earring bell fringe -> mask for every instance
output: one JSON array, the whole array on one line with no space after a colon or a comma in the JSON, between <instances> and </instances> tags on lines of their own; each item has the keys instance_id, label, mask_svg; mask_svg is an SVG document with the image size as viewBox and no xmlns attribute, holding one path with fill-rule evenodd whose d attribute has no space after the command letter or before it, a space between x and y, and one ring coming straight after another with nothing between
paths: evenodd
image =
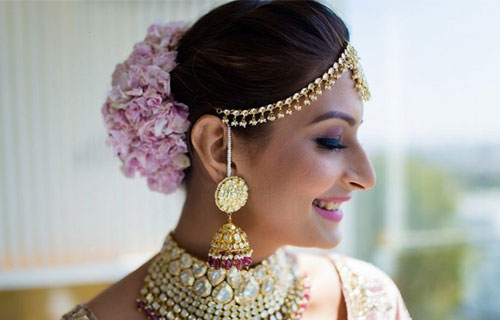
<instances>
[{"instance_id":1,"label":"earring bell fringe","mask_svg":"<svg viewBox=\"0 0 500 320\"><path fill-rule=\"evenodd\" d=\"M208 265L217 269L223 268L228 270L233 266L240 270L251 265L252 261L251 256L253 250L250 248L246 233L240 228L234 225L231 220L222 226L215 234L212 240L211 248L208 254Z\"/></svg>"}]
</instances>

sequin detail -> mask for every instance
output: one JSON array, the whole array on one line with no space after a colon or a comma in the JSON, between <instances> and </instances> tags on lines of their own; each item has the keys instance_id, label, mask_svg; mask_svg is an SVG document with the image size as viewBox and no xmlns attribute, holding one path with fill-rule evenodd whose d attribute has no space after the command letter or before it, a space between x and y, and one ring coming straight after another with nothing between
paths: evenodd
<instances>
[{"instance_id":1,"label":"sequin detail","mask_svg":"<svg viewBox=\"0 0 500 320\"><path fill-rule=\"evenodd\" d=\"M387 283L374 272L362 272L356 268L356 260L352 258L333 253L328 256L335 266L340 275L343 293L345 298L348 316L348 320L364 320L389 319L412 320L404 303L398 304L399 310L395 310L396 306L393 298L390 294L390 290ZM371 267L375 270L378 269L370 263L363 261L358 261L361 263ZM400 316L393 316L400 311Z\"/></svg>"}]
</instances>

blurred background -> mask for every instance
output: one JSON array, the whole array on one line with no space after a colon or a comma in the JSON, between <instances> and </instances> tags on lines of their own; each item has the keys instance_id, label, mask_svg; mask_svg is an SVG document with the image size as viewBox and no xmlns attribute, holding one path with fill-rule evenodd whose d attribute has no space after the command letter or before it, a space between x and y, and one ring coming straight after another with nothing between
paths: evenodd
<instances>
[{"instance_id":1,"label":"blurred background","mask_svg":"<svg viewBox=\"0 0 500 320\"><path fill-rule=\"evenodd\" d=\"M343 241L334 251L372 262L395 279L413 319L500 319L500 106L498 100L500 65L500 2L493 0L413 0L323 1L343 18L351 32L351 41L360 55L373 98L365 104L364 121L359 136L377 171L377 186L372 190L357 194L345 209L347 213L342 225ZM182 190L168 197L148 190L145 179L127 179L119 170L119 161L104 144L106 136L100 109L111 83L111 74L116 64L126 59L134 43L143 39L150 23L181 19L192 21L224 1L181 0L174 1L1 1L0 7L0 319L57 319L76 304L89 299L139 266L159 250L166 232L175 226L184 198Z\"/></svg>"}]
</instances>

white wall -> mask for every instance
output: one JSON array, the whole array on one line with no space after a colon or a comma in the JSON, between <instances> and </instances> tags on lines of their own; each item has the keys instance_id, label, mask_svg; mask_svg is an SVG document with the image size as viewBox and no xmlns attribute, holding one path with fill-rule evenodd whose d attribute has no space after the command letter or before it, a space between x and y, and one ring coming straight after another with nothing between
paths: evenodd
<instances>
[{"instance_id":1,"label":"white wall","mask_svg":"<svg viewBox=\"0 0 500 320\"><path fill-rule=\"evenodd\" d=\"M111 83L111 74L116 64L126 59L134 44L144 38L147 26L154 22L182 19L192 21L210 9L226 1L179 0L171 1L116 2L50 1L25 2L21 1L0 2L0 284L0 288L43 285L96 280L113 280L143 262L147 256L160 248L164 236L176 223L184 198L181 191L169 196L150 191L144 178L128 179L119 171L120 162L104 144L106 136L100 109Z\"/></svg>"},{"instance_id":2,"label":"white wall","mask_svg":"<svg viewBox=\"0 0 500 320\"><path fill-rule=\"evenodd\" d=\"M167 229L173 227L180 211L184 196L181 191L169 196L150 191L144 178L128 179L119 171L120 162L104 144L106 136L100 109L111 83L111 74L116 64L126 59L134 43L144 39L147 26L153 22L183 19L192 20L222 1L182 1L153 2L0 2L0 153L0 286L10 286L18 280L33 283L36 279L27 280L26 275L46 267L80 265L86 261L105 261L119 257L126 253L142 253L158 250ZM40 283L51 282L50 277L41 277Z\"/></svg>"}]
</instances>

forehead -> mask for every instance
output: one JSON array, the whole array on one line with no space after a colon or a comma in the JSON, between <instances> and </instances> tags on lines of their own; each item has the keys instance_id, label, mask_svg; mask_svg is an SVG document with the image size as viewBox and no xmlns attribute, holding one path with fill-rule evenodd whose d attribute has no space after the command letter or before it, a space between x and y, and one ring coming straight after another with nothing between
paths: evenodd
<instances>
[{"instance_id":1,"label":"forehead","mask_svg":"<svg viewBox=\"0 0 500 320\"><path fill-rule=\"evenodd\" d=\"M301 99L302 110L298 111L294 111L292 115L289 115L289 121L283 121L282 125L297 128L306 126L319 116L330 111L337 111L345 113L349 115L356 120L356 124L359 124L363 115L363 101L355 86L356 82L351 78L352 74L350 70L347 70L335 83L330 90L323 88L321 93L316 101L312 101L310 105L305 105Z\"/></svg>"}]
</instances>

